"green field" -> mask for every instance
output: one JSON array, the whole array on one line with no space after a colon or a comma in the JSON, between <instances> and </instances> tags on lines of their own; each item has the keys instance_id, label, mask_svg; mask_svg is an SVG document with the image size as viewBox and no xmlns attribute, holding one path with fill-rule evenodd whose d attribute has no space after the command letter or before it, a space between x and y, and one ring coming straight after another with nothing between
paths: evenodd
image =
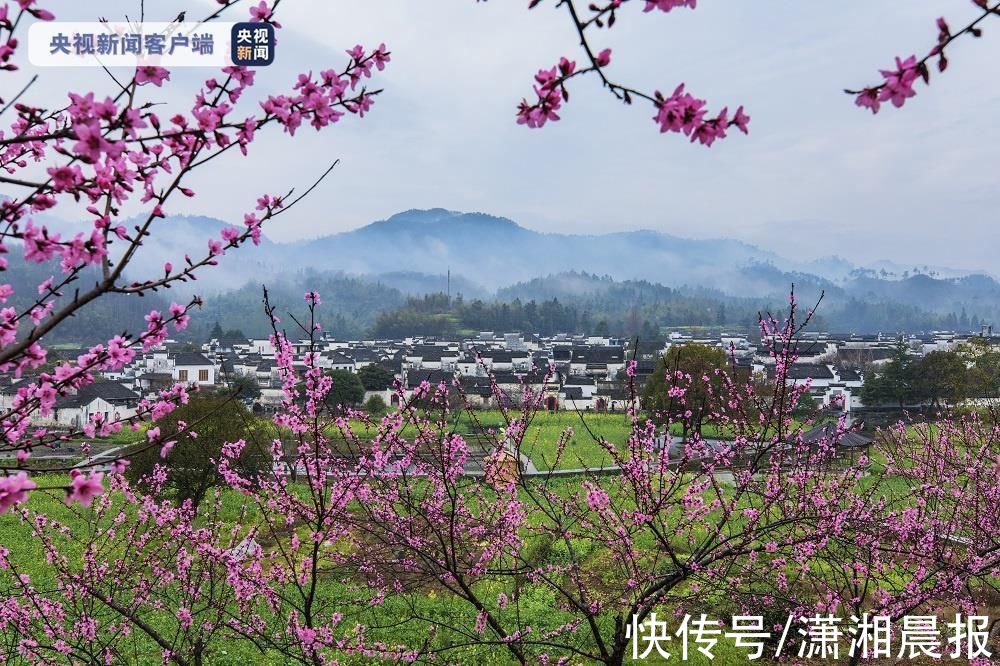
<instances>
[{"instance_id":1,"label":"green field","mask_svg":"<svg viewBox=\"0 0 1000 666\"><path fill-rule=\"evenodd\" d=\"M601 443L601 439L623 451L632 429L631 417L624 413L608 413L573 411L550 412L540 409L532 418L522 443L521 453L529 458L538 470L560 469L597 468L614 464L611 456ZM451 416L453 430L466 436L491 430L499 434L506 426L503 413L499 410L459 410ZM110 447L132 444L145 441L145 426L137 431L126 429L105 439L96 441L93 449L95 453ZM251 427L256 435L265 441L280 434L268 419L254 419ZM353 430L360 438L371 438L375 433L358 421L352 421ZM707 438L725 437L713 425L709 424L702 428L702 435ZM566 442L562 455L556 459L560 440L565 434ZM403 429L404 436L415 434L415 427L408 426ZM681 434L680 424L674 424L670 431L676 435ZM510 410L507 418L519 418L522 414ZM332 428L329 434L333 439L341 436ZM640 422L644 422L647 416L640 414ZM73 442L73 446L79 447L80 442Z\"/></svg>"},{"instance_id":2,"label":"green field","mask_svg":"<svg viewBox=\"0 0 1000 666\"><path fill-rule=\"evenodd\" d=\"M427 636L427 624L422 620L398 621L411 614L452 624L470 626L477 615L468 603L451 596L432 583L410 594L389 596L381 605L359 603L359 585L323 576L318 592L323 603L342 610L345 617L342 627L348 628L357 624L388 629L372 631L370 635L391 644L419 645ZM46 551L28 523L13 512L0 516L0 541L10 552L10 569L0 570L0 590L6 589L10 575L28 576L36 589L56 591L57 578L55 570L46 558ZM79 545L94 533L94 510L77 505L65 506L60 488L69 481L65 475L44 474L35 476L41 490L32 493L26 507L66 527L73 538L64 540L61 552L68 557L70 570L79 570L83 549ZM551 591L539 586L528 585L521 590L517 607L510 607L508 621L514 617L539 632L551 630L573 619L573 615L561 610ZM446 647L444 663L501 665L515 663L505 648L486 645L464 645L463 636L444 634L438 637L438 648ZM287 663L281 655L260 652L245 640L226 637L216 641L205 663L224 665L257 664L277 665ZM122 640L123 651L132 656L128 663L161 664L159 647L141 632L137 631ZM224 491L219 518L228 526L238 522L244 525L259 521L260 513L241 514L245 501L236 492ZM714 662L692 651L685 663L707 665L713 663L733 664L746 663L743 652L723 637L714 648ZM145 620L152 626L169 634L176 621L171 614L150 611ZM131 519L135 518L135 507L124 504L124 498L118 493L113 495L114 509L106 515L113 515L120 506ZM560 493L570 493L578 488L579 479L556 480ZM567 555L557 547L548 552L546 559L554 564L561 563ZM677 654L667 662L654 653L642 663L683 663ZM344 664L373 663L366 659L348 655L339 661ZM104 557L114 558L118 548L102 549ZM277 547L262 539L266 553ZM579 548L588 548L584 542L579 542ZM667 646L676 654L676 645ZM446 649L452 643L461 647ZM508 588L496 587L497 592Z\"/></svg>"},{"instance_id":3,"label":"green field","mask_svg":"<svg viewBox=\"0 0 1000 666\"><path fill-rule=\"evenodd\" d=\"M429 583L406 594L389 596L383 604L363 603L364 590L357 581L323 577L318 592L324 603L344 611L346 628L357 624L384 628L371 634L389 644L419 644L427 632L426 618L458 626L469 626L475 619L475 612L467 602L461 601ZM601 436L621 447L631 431L626 415L566 412L558 413L539 412L529 426L523 449L540 469L551 465L559 438L570 429L564 457L557 465L562 468L594 467L609 463L609 456L594 439ZM12 568L0 573L0 585L6 586L6 575L28 575L39 589L54 589L56 577L40 542L32 534L32 528L13 512L0 517L0 542L10 551ZM39 487L53 489L32 494L27 507L65 525L76 539L86 539L92 532L93 510L77 506L67 507L58 488L67 482L66 476L37 475ZM509 611L539 632L554 629L574 617L561 609L551 590L542 586L524 585L516 608ZM444 633L435 639L439 648L444 647L445 663L503 664L513 663L505 649L494 646L464 645L461 635ZM256 652L246 641L227 637L216 643L207 663L224 665L249 663L270 664L286 663L279 655ZM244 498L233 491L223 491L219 519L226 527L238 523L246 527L261 521L261 514L254 509L243 515ZM456 414L455 432L473 432L486 428L502 428L505 422L499 410ZM693 652L685 663L702 664L746 664L745 652L723 638L714 649L714 662ZM138 631L127 640L135 663L160 663L158 648ZM530 541L527 548L531 553L540 547L544 562L557 566L569 561L559 542L541 545ZM698 600L709 616L723 618L731 606L729 599L713 597ZM553 479L553 490L564 497L580 489L580 476ZM71 569L79 567L80 548L72 546L66 549ZM671 661L649 657L644 663L681 663L674 638ZM598 572L602 570L601 552L593 551L587 558ZM154 616L157 626L172 627L173 616ZM371 663L363 658L347 656L340 664ZM484 581L489 596L505 589ZM905 493L905 483L896 488L893 483L885 487L887 491ZM266 552L273 552L280 544L262 540ZM270 424L262 421L256 424L266 436ZM682 556L691 552L679 542L676 552ZM586 550L589 544L574 539L575 547ZM424 620L399 621L416 613ZM113 495L115 506L123 506L123 497ZM123 507L127 515L134 516L134 507ZM816 562L815 567L826 567L826 563ZM309 536L299 530L301 539ZM765 659L756 663L771 663Z\"/></svg>"}]
</instances>

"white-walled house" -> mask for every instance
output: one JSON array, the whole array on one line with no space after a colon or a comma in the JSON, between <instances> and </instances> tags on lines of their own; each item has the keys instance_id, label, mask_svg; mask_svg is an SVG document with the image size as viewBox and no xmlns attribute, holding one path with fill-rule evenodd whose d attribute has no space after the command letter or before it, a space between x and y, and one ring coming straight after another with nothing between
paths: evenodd
<instances>
[{"instance_id":1,"label":"white-walled house","mask_svg":"<svg viewBox=\"0 0 1000 666\"><path fill-rule=\"evenodd\" d=\"M264 356L273 356L275 353L275 347L269 339L262 339L261 338L248 340L248 344L251 351Z\"/></svg>"},{"instance_id":2,"label":"white-walled house","mask_svg":"<svg viewBox=\"0 0 1000 666\"><path fill-rule=\"evenodd\" d=\"M213 386L216 382L217 369L213 362L199 352L177 352L173 357L172 377L175 382L188 383L193 383L203 386Z\"/></svg>"},{"instance_id":3,"label":"white-walled house","mask_svg":"<svg viewBox=\"0 0 1000 666\"><path fill-rule=\"evenodd\" d=\"M155 349L144 355L143 360L143 369L144 373L171 373L173 365L172 355L165 349Z\"/></svg>"},{"instance_id":4,"label":"white-walled house","mask_svg":"<svg viewBox=\"0 0 1000 666\"><path fill-rule=\"evenodd\" d=\"M460 351L455 347L448 347L437 345L417 345L405 353L405 365L407 369L427 371L438 370L449 372L454 372L461 357Z\"/></svg>"},{"instance_id":5,"label":"white-walled house","mask_svg":"<svg viewBox=\"0 0 1000 666\"><path fill-rule=\"evenodd\" d=\"M809 381L811 390L816 391L820 389L825 389L833 384L839 383L840 379L834 366L829 365L796 363L787 368L786 383L790 385L798 385ZM775 367L772 365L767 367L767 374L772 380L775 376Z\"/></svg>"},{"instance_id":6,"label":"white-walled house","mask_svg":"<svg viewBox=\"0 0 1000 666\"><path fill-rule=\"evenodd\" d=\"M325 351L320 356L318 363L320 367L329 370L339 370L353 373L357 373L357 367L354 360L339 351Z\"/></svg>"},{"instance_id":7,"label":"white-walled house","mask_svg":"<svg viewBox=\"0 0 1000 666\"><path fill-rule=\"evenodd\" d=\"M19 379L13 380L0 387L0 410L6 411L10 408L15 397L20 389L28 386L38 379L33 377ZM0 378L5 381L11 378Z\"/></svg>"},{"instance_id":8,"label":"white-walled house","mask_svg":"<svg viewBox=\"0 0 1000 666\"><path fill-rule=\"evenodd\" d=\"M581 386L564 385L558 392L559 406L563 410L586 411L593 411L596 407L596 402L593 395L585 395Z\"/></svg>"},{"instance_id":9,"label":"white-walled house","mask_svg":"<svg viewBox=\"0 0 1000 666\"><path fill-rule=\"evenodd\" d=\"M279 372L277 364L272 359L261 359L255 366L254 374L260 388L280 387L281 383L279 377Z\"/></svg>"},{"instance_id":10,"label":"white-walled house","mask_svg":"<svg viewBox=\"0 0 1000 666\"><path fill-rule=\"evenodd\" d=\"M81 428L89 422L93 416L99 414L108 422L135 416L140 397L137 393L116 382L98 382L81 388L75 394L62 397L57 400L51 416L32 421L37 425L59 426L69 428Z\"/></svg>"},{"instance_id":11,"label":"white-walled house","mask_svg":"<svg viewBox=\"0 0 1000 666\"><path fill-rule=\"evenodd\" d=\"M459 374L464 377L478 377L487 375L486 370L475 357L468 357L458 361L456 364L456 369Z\"/></svg>"},{"instance_id":12,"label":"white-walled house","mask_svg":"<svg viewBox=\"0 0 1000 666\"><path fill-rule=\"evenodd\" d=\"M574 387L579 388L583 398L588 399L592 398L597 392L597 381L592 377L574 375L567 378L563 385L566 388Z\"/></svg>"}]
</instances>

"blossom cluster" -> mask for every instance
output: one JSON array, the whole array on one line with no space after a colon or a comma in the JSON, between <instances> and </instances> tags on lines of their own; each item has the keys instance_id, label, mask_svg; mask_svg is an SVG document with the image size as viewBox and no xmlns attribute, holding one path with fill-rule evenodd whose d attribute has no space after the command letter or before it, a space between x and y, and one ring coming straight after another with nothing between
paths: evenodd
<instances>
[{"instance_id":1,"label":"blossom cluster","mask_svg":"<svg viewBox=\"0 0 1000 666\"><path fill-rule=\"evenodd\" d=\"M575 77L592 74L617 98L627 104L632 104L635 99L643 99L653 104L656 110L654 120L662 133L678 132L690 137L691 141L709 147L717 140L726 137L728 128L734 126L744 133L748 132L749 117L741 105L730 119L727 107L714 117L707 117L706 102L685 92L683 83L669 97L656 90L652 95L611 81L605 70L611 63L612 49L595 50L591 47L586 34L591 27L612 27L625 0L613 0L606 5L590 4L591 18L585 21L580 18L573 2L569 0L559 4L568 7L580 37L588 61L585 66L578 67L576 61L563 56L554 67L539 70L535 75L534 100L522 99L517 108L517 123L533 129L544 127L547 123L560 120L559 109L570 100L566 82ZM696 0L646 0L644 12L658 11L667 12L679 7L696 8Z\"/></svg>"},{"instance_id":2,"label":"blossom cluster","mask_svg":"<svg viewBox=\"0 0 1000 666\"><path fill-rule=\"evenodd\" d=\"M18 192L0 203L0 372L29 377L0 415L0 453L16 454L15 470L26 470L32 451L77 436L107 436L127 427L138 428L140 419L163 417L175 400L186 400L185 387L161 393L161 399L140 405L139 416L124 422L97 414L72 432L56 434L44 428L30 429L33 418L51 416L58 400L94 382L102 372L116 372L131 362L139 349L147 351L164 343L171 329L182 332L189 324L191 310L202 305L199 297L148 312L139 335L121 334L50 370L40 372L49 359L44 337L94 300L113 294L135 297L196 279L202 269L213 266L229 250L260 242L263 224L285 210L284 196L261 195L254 210L244 215L243 226L225 226L217 238L207 238L205 253L165 262L161 271L143 275L142 240L163 225L171 198L196 196L187 183L191 171L235 148L245 156L258 131L273 125L291 136L305 123L320 131L347 115L366 116L379 92L366 89L366 82L390 62L391 56L384 44L370 51L359 45L347 51L347 65L299 75L288 94L270 94L251 107L242 102L256 79L254 70L231 66L205 81L188 108L167 113L147 95L170 83L170 71L156 65L142 65L113 93L69 92L66 107L50 113L22 101L11 105L17 116L6 130L0 130L0 166L7 174L29 173L29 162L45 165L38 176L6 179ZM6 2L0 8L0 40L7 33L0 59L7 70L18 44L13 32L26 15L47 21L54 17L32 0L18 0L16 14ZM9 264L3 255L18 251L25 263L53 266L53 275L37 285L37 294L15 293L14 283L1 279ZM66 201L82 201L89 219L83 231L69 233L51 230L38 216ZM30 482L18 473L4 477L2 511L24 501ZM76 475L67 487L68 497L87 503L100 476ZM261 1L250 8L250 20L273 23L276 4ZM121 222L120 211L128 201L146 207L133 229ZM220 12L238 3L224 0ZM81 279L98 274L98 280Z\"/></svg>"},{"instance_id":3,"label":"blossom cluster","mask_svg":"<svg viewBox=\"0 0 1000 666\"><path fill-rule=\"evenodd\" d=\"M849 90L845 92L855 95L855 105L868 109L874 114L879 111L883 103L888 102L897 108L902 107L907 100L915 96L914 84L920 79L926 84L930 84L930 70L928 63L935 59L938 72L944 72L950 63L944 50L955 40L965 34L977 38L982 36L982 28L978 26L984 19L992 15L1000 15L1000 3L991 3L987 0L971 0L982 12L978 17L958 31L953 31L944 17L939 17L936 21L937 33L937 42L924 57L919 60L915 54L905 58L895 57L895 68L880 71L883 81L879 84L866 87L860 90Z\"/></svg>"},{"instance_id":4,"label":"blossom cluster","mask_svg":"<svg viewBox=\"0 0 1000 666\"><path fill-rule=\"evenodd\" d=\"M697 141L709 147L717 139L725 138L727 129L731 126L736 126L744 135L748 133L749 116L745 114L742 106L738 107L731 119L727 108L723 108L715 118L707 118L706 100L696 98L684 90L684 84L680 84L669 97L664 97L659 91L655 92L657 112L654 119L660 128L660 132L679 132L689 136L692 142Z\"/></svg>"}]
</instances>

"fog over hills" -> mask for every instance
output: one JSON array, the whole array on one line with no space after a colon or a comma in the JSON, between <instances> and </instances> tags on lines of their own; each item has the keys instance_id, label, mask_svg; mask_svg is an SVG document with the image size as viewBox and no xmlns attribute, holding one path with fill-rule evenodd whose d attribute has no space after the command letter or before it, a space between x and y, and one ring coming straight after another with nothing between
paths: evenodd
<instances>
[{"instance_id":1,"label":"fog over hills","mask_svg":"<svg viewBox=\"0 0 1000 666\"><path fill-rule=\"evenodd\" d=\"M622 279L647 279L669 284L712 284L718 287L728 279L726 273L752 262L781 262L776 255L736 240L688 240L651 231L616 232L603 235L544 234L528 230L509 220L478 213L458 213L440 209L407 211L353 231L294 244L299 259L308 265L339 269L352 273L380 273L399 270L439 274L448 270L490 290L549 273L581 269Z\"/></svg>"},{"instance_id":2,"label":"fog over hills","mask_svg":"<svg viewBox=\"0 0 1000 666\"><path fill-rule=\"evenodd\" d=\"M252 302L247 296L263 283L284 288L291 294L321 280L329 287L342 286L349 292L370 284L374 290L363 299L373 313L398 306L404 297L447 291L471 299L550 298L585 299L607 289L608 283L632 281L705 294L710 298L753 299L762 303L782 301L793 283L803 300L812 300L825 291L828 301L843 309L854 303L904 305L913 311L958 316L963 311L984 321L1000 321L1000 284L990 275L939 267L902 267L887 261L861 268L847 258L831 256L800 262L741 241L729 239L688 239L648 230L612 232L599 235L540 233L520 226L511 220L482 213L464 213L439 209L409 210L354 230L292 243L280 243L264 238L260 246L248 246L221 258L219 267L202 272L199 280L174 290L179 295L195 293L229 302L220 304L221 311L234 313L234 302ZM186 253L195 258L205 252L207 238L218 238L226 222L203 216L174 216L163 220L144 248L142 265L130 268L129 278L141 279L140 269L157 273L166 261L180 266ZM37 220L65 233L73 233L75 225L43 218Z\"/></svg>"}]
</instances>

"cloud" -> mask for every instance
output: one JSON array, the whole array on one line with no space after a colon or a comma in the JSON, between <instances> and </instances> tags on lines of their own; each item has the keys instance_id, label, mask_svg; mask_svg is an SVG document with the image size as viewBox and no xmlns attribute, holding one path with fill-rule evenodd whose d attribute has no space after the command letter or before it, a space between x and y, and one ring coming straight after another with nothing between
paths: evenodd
<instances>
[{"instance_id":1,"label":"cloud","mask_svg":"<svg viewBox=\"0 0 1000 666\"><path fill-rule=\"evenodd\" d=\"M682 81L715 109L744 103L752 117L750 137L736 135L708 150L656 132L648 107L625 108L590 80L576 82L561 122L537 132L514 125L514 106L530 89L533 71L564 56L579 57L575 37L564 15L548 2L529 13L521 1L415 3L408 0L333 0L283 3L277 66L261 71L260 89L273 92L289 87L296 73L343 63L346 47L386 42L393 51L392 65L375 83L385 88L370 117L313 136L305 127L297 137L267 136L256 144L249 162L232 161L197 178L198 197L183 211L239 220L258 194L305 186L336 157L343 163L328 181L268 233L279 239L305 238L353 228L409 208L438 206L500 214L541 231L584 232L651 228L682 236L740 238L804 259L837 253L862 263L879 259L975 267L991 264L996 241L993 186L1000 129L993 121L1000 98L987 64L1000 56L1000 42L988 30L984 40L963 39L953 47L950 69L901 110L889 109L875 117L856 108L841 89L874 81L895 55L927 50L935 38L934 19L942 10L940 2L876 3L860 0L831 3L706 3L697 10L645 15L630 6L614 30L597 35L597 43L614 48L613 76L643 88L671 89ZM89 19L123 14L120 2L49 2L59 17ZM77 72L49 71L39 91L58 99L68 86L110 85L99 71L79 80ZM205 75L185 70L167 89L176 101ZM157 2L153 19L171 19L183 2ZM945 9L956 26L975 9L956 2Z\"/></svg>"}]
</instances>

